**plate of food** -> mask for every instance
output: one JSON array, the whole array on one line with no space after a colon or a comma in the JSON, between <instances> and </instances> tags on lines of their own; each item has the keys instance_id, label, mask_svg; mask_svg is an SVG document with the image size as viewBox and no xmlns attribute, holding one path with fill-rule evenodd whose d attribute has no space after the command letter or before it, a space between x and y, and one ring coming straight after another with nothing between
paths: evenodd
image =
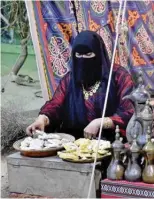
<instances>
[{"instance_id":1,"label":"plate of food","mask_svg":"<svg viewBox=\"0 0 154 199\"><path fill-rule=\"evenodd\" d=\"M68 161L78 163L90 163L94 162L97 150L98 140L91 140L83 138L81 138L73 142L65 143L63 145L65 149L64 151L60 151L57 153L60 158L66 161ZM111 150L110 152L111 147L111 143L109 141L101 140L100 139L99 149L98 147L97 161L101 161L104 158L111 155Z\"/></svg>"},{"instance_id":2,"label":"plate of food","mask_svg":"<svg viewBox=\"0 0 154 199\"><path fill-rule=\"evenodd\" d=\"M48 134L44 132L40 131L36 131L36 133L32 136L34 137L28 137L19 140L14 143L13 146L16 150L21 152L22 155L32 157L43 157L55 155L58 153L56 152L64 149L63 144L70 143L68 142L72 142L75 140L74 136L68 134L62 133L50 133Z\"/></svg>"}]
</instances>

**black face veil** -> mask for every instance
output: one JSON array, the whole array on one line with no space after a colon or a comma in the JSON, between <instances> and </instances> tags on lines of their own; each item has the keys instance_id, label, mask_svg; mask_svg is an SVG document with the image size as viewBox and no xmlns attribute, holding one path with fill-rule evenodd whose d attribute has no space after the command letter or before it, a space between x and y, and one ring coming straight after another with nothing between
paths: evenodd
<instances>
[{"instance_id":1,"label":"black face veil","mask_svg":"<svg viewBox=\"0 0 154 199\"><path fill-rule=\"evenodd\" d=\"M74 127L77 128L79 127L84 128L88 123L86 115L86 111L85 104L83 96L82 83L86 87L92 86L96 81L101 81L102 94L105 94L108 80L110 67L110 63L106 49L106 48L102 39L97 33L88 30L82 32L75 38L72 50L72 57L71 74L71 78L70 83L65 101L64 113L64 122L68 128ZM91 52L95 53L95 57L91 58L82 58L84 57L77 58L75 55L76 51L81 54L85 54ZM114 89L113 82L111 82L110 92L109 97L109 102L111 98L110 110L112 110L112 102L114 94ZM100 113L96 115L98 115L101 117L104 102L104 98L102 96L101 102Z\"/></svg>"},{"instance_id":2,"label":"black face veil","mask_svg":"<svg viewBox=\"0 0 154 199\"><path fill-rule=\"evenodd\" d=\"M73 50L72 55L73 59L74 79L76 83L81 85L82 84L86 87L92 86L94 84L98 81L100 81L102 77L102 59L101 54L100 43L98 39L95 35L88 34L87 33L86 38L84 34L80 33L81 34L77 37L73 46ZM74 55L77 53L79 53L81 55L89 53L91 53L91 52L95 54L95 56L90 58L80 57L79 58Z\"/></svg>"}]
</instances>

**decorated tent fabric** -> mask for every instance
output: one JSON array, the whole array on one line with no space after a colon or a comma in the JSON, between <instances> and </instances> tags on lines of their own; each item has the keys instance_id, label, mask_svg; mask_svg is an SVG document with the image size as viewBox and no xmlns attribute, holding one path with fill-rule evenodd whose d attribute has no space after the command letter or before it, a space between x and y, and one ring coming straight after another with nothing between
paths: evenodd
<instances>
[{"instance_id":1,"label":"decorated tent fabric","mask_svg":"<svg viewBox=\"0 0 154 199\"><path fill-rule=\"evenodd\" d=\"M54 91L57 86L59 81L70 69L71 55L71 48L74 37L80 32L87 29L95 31L101 35L104 41L108 51L110 59L111 59L115 37L115 23L116 25L119 6L119 1L46 1L33 1L33 6L38 33L40 41L40 47L42 51L45 62L44 72L45 74L49 92L49 98L51 98ZM119 26L120 32L115 59L115 63L127 68L133 76L141 69L143 71L146 87L154 91L154 2L150 1L128 1L126 4L126 9L124 21L124 25L121 27L122 13Z\"/></svg>"}]
</instances>

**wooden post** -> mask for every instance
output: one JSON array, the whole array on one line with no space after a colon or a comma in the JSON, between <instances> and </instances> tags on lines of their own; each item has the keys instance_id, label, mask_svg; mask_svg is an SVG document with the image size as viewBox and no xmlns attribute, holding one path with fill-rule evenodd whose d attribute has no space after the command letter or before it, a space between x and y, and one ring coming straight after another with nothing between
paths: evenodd
<instances>
[{"instance_id":1,"label":"wooden post","mask_svg":"<svg viewBox=\"0 0 154 199\"><path fill-rule=\"evenodd\" d=\"M31 35L33 44L36 57L36 59L38 71L39 78L41 86L43 97L45 101L49 100L49 97L47 87L44 70L43 67L44 63L45 64L42 58L41 49L40 50L39 40L37 32L37 28L34 14L32 1L31 0L29 1L25 0L26 10L27 8L27 13L29 21Z\"/></svg>"}]
</instances>

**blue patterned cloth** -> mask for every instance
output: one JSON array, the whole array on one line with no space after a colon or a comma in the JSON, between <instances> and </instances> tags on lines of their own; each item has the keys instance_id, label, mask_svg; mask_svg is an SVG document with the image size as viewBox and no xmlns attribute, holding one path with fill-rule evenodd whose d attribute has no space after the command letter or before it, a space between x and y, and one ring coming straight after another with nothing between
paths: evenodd
<instances>
[{"instance_id":1,"label":"blue patterned cloth","mask_svg":"<svg viewBox=\"0 0 154 199\"><path fill-rule=\"evenodd\" d=\"M33 5L36 23L43 57L45 65L44 66L44 72L46 76L47 85L49 93L49 97L51 98L54 91L57 86L59 81L70 69L70 61L72 45L75 36L80 32L87 29L98 32L103 39L107 49L110 58L111 60L115 38L115 28L119 6L119 1L109 2L111 1L33 1ZM121 65L129 70L133 77L136 77L136 73L140 70L142 70L146 87L154 92L154 2L150 1L128 1L126 5L126 9L123 29L120 29L120 33L118 43L115 59L115 64Z\"/></svg>"}]
</instances>

